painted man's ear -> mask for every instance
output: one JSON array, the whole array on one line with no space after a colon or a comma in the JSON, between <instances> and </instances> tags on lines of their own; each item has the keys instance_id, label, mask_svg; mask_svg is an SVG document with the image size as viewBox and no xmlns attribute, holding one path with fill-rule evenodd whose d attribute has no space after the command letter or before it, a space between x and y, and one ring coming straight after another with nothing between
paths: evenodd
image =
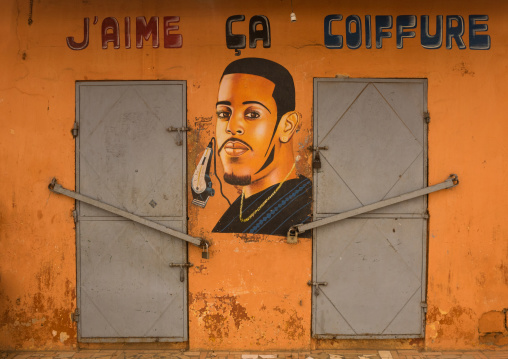
<instances>
[{"instance_id":1,"label":"painted man's ear","mask_svg":"<svg viewBox=\"0 0 508 359\"><path fill-rule=\"evenodd\" d=\"M300 124L301 120L301 114L296 111L290 111L283 116L281 120L281 125L282 129L280 135L280 141L283 143L287 143L292 137L298 128Z\"/></svg>"}]
</instances>

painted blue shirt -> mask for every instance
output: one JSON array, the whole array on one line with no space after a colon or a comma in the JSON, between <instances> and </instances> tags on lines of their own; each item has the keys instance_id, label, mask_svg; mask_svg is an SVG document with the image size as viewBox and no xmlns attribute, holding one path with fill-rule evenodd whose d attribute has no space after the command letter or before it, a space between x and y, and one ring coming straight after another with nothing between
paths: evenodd
<instances>
[{"instance_id":1,"label":"painted blue shirt","mask_svg":"<svg viewBox=\"0 0 508 359\"><path fill-rule=\"evenodd\" d=\"M253 218L243 223L239 220L241 196L237 198L223 215L211 232L228 233L251 233L286 236L290 227L294 225L311 221L312 185L311 181L302 175L298 178L286 181L277 192L261 209ZM247 218L272 194L279 184L276 184L268 188L245 199L244 200L242 217ZM310 236L310 231L305 234Z\"/></svg>"}]
</instances>

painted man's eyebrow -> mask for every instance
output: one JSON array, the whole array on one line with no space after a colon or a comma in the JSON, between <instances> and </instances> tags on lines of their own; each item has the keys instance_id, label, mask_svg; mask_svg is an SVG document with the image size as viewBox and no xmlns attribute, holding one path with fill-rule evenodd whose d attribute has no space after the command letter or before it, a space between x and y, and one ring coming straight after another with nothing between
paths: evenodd
<instances>
[{"instance_id":1,"label":"painted man's eyebrow","mask_svg":"<svg viewBox=\"0 0 508 359\"><path fill-rule=\"evenodd\" d=\"M216 104L216 106L221 105L226 105L231 106L231 102L229 101L218 101Z\"/></svg>"},{"instance_id":2,"label":"painted man's eyebrow","mask_svg":"<svg viewBox=\"0 0 508 359\"><path fill-rule=\"evenodd\" d=\"M246 104L258 104L262 106L267 109L270 114L271 114L271 112L263 103L256 101L247 101L243 102L244 106Z\"/></svg>"}]
</instances>

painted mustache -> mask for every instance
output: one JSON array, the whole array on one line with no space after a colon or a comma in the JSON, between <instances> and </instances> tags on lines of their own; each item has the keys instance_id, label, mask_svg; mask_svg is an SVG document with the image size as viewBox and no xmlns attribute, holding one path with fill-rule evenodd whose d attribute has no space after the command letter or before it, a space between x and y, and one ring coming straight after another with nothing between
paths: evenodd
<instances>
[{"instance_id":1,"label":"painted mustache","mask_svg":"<svg viewBox=\"0 0 508 359\"><path fill-rule=\"evenodd\" d=\"M252 150L252 148L249 144L242 140L235 138L231 138L227 140L219 147L218 154L224 149L228 155L233 156L239 156L243 154L249 150Z\"/></svg>"}]
</instances>

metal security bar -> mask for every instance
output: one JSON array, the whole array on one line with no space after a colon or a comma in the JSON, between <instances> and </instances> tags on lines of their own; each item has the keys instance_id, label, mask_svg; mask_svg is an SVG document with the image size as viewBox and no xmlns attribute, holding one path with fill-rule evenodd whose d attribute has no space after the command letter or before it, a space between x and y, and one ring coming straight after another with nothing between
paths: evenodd
<instances>
[{"instance_id":1,"label":"metal security bar","mask_svg":"<svg viewBox=\"0 0 508 359\"><path fill-rule=\"evenodd\" d=\"M53 192L67 196L74 199L91 205L107 211L130 220L143 225L180 239L199 247L204 246L206 242L205 239L193 237L169 228L165 226L130 213L88 197L67 189L58 184L55 177L47 187Z\"/></svg>"},{"instance_id":2,"label":"metal security bar","mask_svg":"<svg viewBox=\"0 0 508 359\"><path fill-rule=\"evenodd\" d=\"M307 230L315 228L365 213L395 204L421 196L445 189L454 187L459 184L458 175L452 174L448 179L441 183L408 193L385 200L384 200L335 215L331 216L327 218L305 224L301 224L293 226L288 230L287 239L287 243L297 243L298 234L305 232Z\"/></svg>"}]
</instances>

